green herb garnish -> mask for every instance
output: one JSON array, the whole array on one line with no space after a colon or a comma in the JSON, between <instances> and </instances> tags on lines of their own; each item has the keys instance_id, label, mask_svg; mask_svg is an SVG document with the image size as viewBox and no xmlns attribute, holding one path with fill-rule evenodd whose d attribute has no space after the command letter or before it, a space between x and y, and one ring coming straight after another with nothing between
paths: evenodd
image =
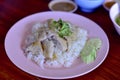
<instances>
[{"instance_id":1,"label":"green herb garnish","mask_svg":"<svg viewBox=\"0 0 120 80\"><path fill-rule=\"evenodd\" d=\"M53 30L53 27L56 32L57 30L57 32L60 37L69 36L73 33L72 32L70 28L69 24L61 19L57 20L59 21L54 21L53 19L51 26Z\"/></svg>"}]
</instances>

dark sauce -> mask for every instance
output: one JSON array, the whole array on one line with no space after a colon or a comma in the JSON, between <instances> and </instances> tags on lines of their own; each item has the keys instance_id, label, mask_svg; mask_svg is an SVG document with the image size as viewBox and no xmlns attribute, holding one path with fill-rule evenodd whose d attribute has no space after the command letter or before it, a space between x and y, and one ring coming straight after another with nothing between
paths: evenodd
<instances>
[{"instance_id":1,"label":"dark sauce","mask_svg":"<svg viewBox=\"0 0 120 80\"><path fill-rule=\"evenodd\" d=\"M111 8L114 3L115 5L115 2L113 1L109 1L111 2L106 2L105 5L109 10Z\"/></svg>"}]
</instances>

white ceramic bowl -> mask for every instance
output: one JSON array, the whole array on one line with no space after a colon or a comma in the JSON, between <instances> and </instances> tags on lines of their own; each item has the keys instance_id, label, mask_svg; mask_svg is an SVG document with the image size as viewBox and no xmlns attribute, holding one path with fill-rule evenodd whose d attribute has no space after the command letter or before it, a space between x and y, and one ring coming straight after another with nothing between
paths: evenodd
<instances>
[{"instance_id":1,"label":"white ceramic bowl","mask_svg":"<svg viewBox=\"0 0 120 80\"><path fill-rule=\"evenodd\" d=\"M74 0L75 2L80 8L83 12L93 12L93 11L104 3L104 0Z\"/></svg>"},{"instance_id":2,"label":"white ceramic bowl","mask_svg":"<svg viewBox=\"0 0 120 80\"><path fill-rule=\"evenodd\" d=\"M115 20L117 15L118 15L119 11L117 2L116 4L114 4L111 8L109 13L110 17L110 18L112 21L115 28L119 35L120 35L120 27L116 22Z\"/></svg>"},{"instance_id":3,"label":"white ceramic bowl","mask_svg":"<svg viewBox=\"0 0 120 80\"><path fill-rule=\"evenodd\" d=\"M71 12L75 12L76 11L78 7L77 6L73 1L69 0L54 0L50 1L50 3L48 5L49 9L52 11L60 11ZM59 4L61 3L66 3L63 5ZM55 7L57 7L59 8L55 8ZM54 7L53 9L53 5ZM57 5L56 6L56 4L57 4ZM70 7L70 5L71 5L71 6Z\"/></svg>"}]
</instances>

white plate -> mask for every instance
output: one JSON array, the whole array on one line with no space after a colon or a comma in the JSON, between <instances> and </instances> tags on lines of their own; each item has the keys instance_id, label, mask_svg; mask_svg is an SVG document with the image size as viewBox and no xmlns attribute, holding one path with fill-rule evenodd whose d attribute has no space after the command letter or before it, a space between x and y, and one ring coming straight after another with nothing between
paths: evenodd
<instances>
[{"instance_id":1,"label":"white plate","mask_svg":"<svg viewBox=\"0 0 120 80\"><path fill-rule=\"evenodd\" d=\"M5 39L5 49L7 54L10 59L17 67L26 72L36 76L45 78L54 79L64 79L76 77L81 76L90 72L98 67L105 59L108 53L109 49L109 42L107 36L103 30L101 29L99 25L98 25L94 22L89 19L77 14L70 13L64 12L40 12L42 13L37 13L24 18L19 21L13 25L11 29L8 32ZM33 23L37 22L41 22L46 20L50 18L56 19L58 20L60 18L64 20L66 20L72 22L74 24L84 28L84 29L88 30L89 36L87 37L99 37L102 41L102 46L99 51L98 51L96 60L93 63L89 64L84 64L82 61L78 60L76 64L73 65L69 68L52 69L48 69L48 68L43 70L37 65L32 62L33 61L27 60L27 59L22 50L21 46L24 39L25 35L30 28L32 27Z\"/></svg>"}]
</instances>

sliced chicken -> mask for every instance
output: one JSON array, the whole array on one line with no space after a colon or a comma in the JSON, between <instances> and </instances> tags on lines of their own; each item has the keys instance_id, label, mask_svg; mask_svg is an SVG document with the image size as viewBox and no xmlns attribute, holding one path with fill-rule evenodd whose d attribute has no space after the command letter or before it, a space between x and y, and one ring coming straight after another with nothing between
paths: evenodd
<instances>
[{"instance_id":1,"label":"sliced chicken","mask_svg":"<svg viewBox=\"0 0 120 80\"><path fill-rule=\"evenodd\" d=\"M66 51L67 49L67 41L64 39L58 36L56 37L57 39L57 41L61 44L56 46L61 46L62 50L62 51Z\"/></svg>"},{"instance_id":2,"label":"sliced chicken","mask_svg":"<svg viewBox=\"0 0 120 80\"><path fill-rule=\"evenodd\" d=\"M72 47L73 41L74 43L77 38L78 30L80 29L76 28L72 30L73 32L71 36L65 36L65 38L67 42L68 50Z\"/></svg>"},{"instance_id":3,"label":"sliced chicken","mask_svg":"<svg viewBox=\"0 0 120 80\"><path fill-rule=\"evenodd\" d=\"M30 52L34 55L41 54L39 53L43 54L42 46L40 42L36 41L37 42L33 42L30 46L29 45L25 51L26 52Z\"/></svg>"},{"instance_id":4,"label":"sliced chicken","mask_svg":"<svg viewBox=\"0 0 120 80\"><path fill-rule=\"evenodd\" d=\"M39 30L35 33L34 34L34 35L38 41L39 38L39 41L45 41L43 40L47 39L56 34L56 33L51 30L47 27L43 27L39 28Z\"/></svg>"},{"instance_id":5,"label":"sliced chicken","mask_svg":"<svg viewBox=\"0 0 120 80\"><path fill-rule=\"evenodd\" d=\"M66 40L62 38L57 35L56 36L52 36L52 38L51 38L55 46L56 47L62 51L66 51L67 49L67 44Z\"/></svg>"},{"instance_id":6,"label":"sliced chicken","mask_svg":"<svg viewBox=\"0 0 120 80\"><path fill-rule=\"evenodd\" d=\"M39 41L43 41L43 40L47 39L46 31L48 31L48 28L44 27L43 27L39 28L39 29L35 34L37 35L35 35L38 40L39 38Z\"/></svg>"},{"instance_id":7,"label":"sliced chicken","mask_svg":"<svg viewBox=\"0 0 120 80\"><path fill-rule=\"evenodd\" d=\"M52 59L53 58L54 50L54 43L50 40L47 39L42 42L43 50L45 57L48 58Z\"/></svg>"}]
</instances>

